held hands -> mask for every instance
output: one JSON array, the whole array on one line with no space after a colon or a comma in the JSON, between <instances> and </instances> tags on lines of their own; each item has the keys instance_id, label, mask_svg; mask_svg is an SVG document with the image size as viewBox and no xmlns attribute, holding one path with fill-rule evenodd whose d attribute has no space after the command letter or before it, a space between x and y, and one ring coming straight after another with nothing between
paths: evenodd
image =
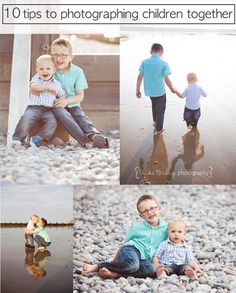
<instances>
[{"instance_id":1,"label":"held hands","mask_svg":"<svg viewBox=\"0 0 236 293\"><path fill-rule=\"evenodd\" d=\"M48 87L47 91L53 95L56 96L58 95L58 92L53 88L52 87Z\"/></svg>"},{"instance_id":2,"label":"held hands","mask_svg":"<svg viewBox=\"0 0 236 293\"><path fill-rule=\"evenodd\" d=\"M136 97L139 98L141 98L141 92L139 91L136 92Z\"/></svg>"}]
</instances>

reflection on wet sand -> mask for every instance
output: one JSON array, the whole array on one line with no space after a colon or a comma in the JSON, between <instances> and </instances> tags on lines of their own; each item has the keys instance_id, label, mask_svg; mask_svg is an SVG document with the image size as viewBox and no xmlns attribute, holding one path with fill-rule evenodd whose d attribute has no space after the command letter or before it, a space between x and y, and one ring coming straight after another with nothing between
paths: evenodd
<instances>
[{"instance_id":1,"label":"reflection on wet sand","mask_svg":"<svg viewBox=\"0 0 236 293\"><path fill-rule=\"evenodd\" d=\"M200 139L200 135L199 131L196 126L192 128L192 129L182 136L183 146L183 153L178 155L172 159L170 166L168 178L168 182L170 183L174 183L174 179L177 173L177 176L184 176L188 178L188 182L191 183L192 181L192 172L187 172L192 170L194 162L195 162L201 159L204 155L204 146L199 144ZM177 172L176 167L177 163L180 158L183 161L184 165L184 170L180 171Z\"/></svg>"},{"instance_id":2,"label":"reflection on wet sand","mask_svg":"<svg viewBox=\"0 0 236 293\"><path fill-rule=\"evenodd\" d=\"M193 170L194 168L194 163L200 160L204 155L204 146L200 144L200 134L198 129L195 127L186 132L182 137L183 149L170 160L168 157L167 149L164 138L164 134L158 135L153 135L153 146L152 151L143 152L143 147L136 153L127 170L131 170L130 166L135 166L131 175L126 182L122 181L121 183L136 184L172 184L180 182L181 183L192 183L193 178L198 172ZM141 154L145 154L146 157L141 157ZM123 181L125 177L125 173L122 179ZM209 174L204 174L209 178ZM184 162L181 166L180 161ZM151 154L147 156L147 152Z\"/></svg>"},{"instance_id":3,"label":"reflection on wet sand","mask_svg":"<svg viewBox=\"0 0 236 293\"><path fill-rule=\"evenodd\" d=\"M167 151L163 135L153 135L153 150L151 156L145 167L145 165L144 161L141 157L139 163L140 172L142 175L142 179L140 183L141 184L163 184L167 183L168 167L168 160Z\"/></svg>"},{"instance_id":4,"label":"reflection on wet sand","mask_svg":"<svg viewBox=\"0 0 236 293\"><path fill-rule=\"evenodd\" d=\"M45 267L49 260L50 260L51 254L49 250L46 250L42 252L38 251L35 254L35 250L32 248L30 248L26 247L25 250L26 255L25 258L25 262L24 267L27 272L31 278L31 279L35 281L42 277L46 276L46 271Z\"/></svg>"}]
</instances>

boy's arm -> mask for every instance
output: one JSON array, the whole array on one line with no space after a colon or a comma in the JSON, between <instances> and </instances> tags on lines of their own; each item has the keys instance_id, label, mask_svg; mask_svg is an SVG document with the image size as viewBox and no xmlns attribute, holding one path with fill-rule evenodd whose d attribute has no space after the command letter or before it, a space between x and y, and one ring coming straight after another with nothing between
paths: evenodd
<instances>
[{"instance_id":1,"label":"boy's arm","mask_svg":"<svg viewBox=\"0 0 236 293\"><path fill-rule=\"evenodd\" d=\"M55 101L54 106L54 107L59 108L65 108L68 104L75 103L79 103L83 101L84 97L84 90L79 90L73 98L68 99L64 96L60 97L59 99Z\"/></svg>"},{"instance_id":2,"label":"boy's arm","mask_svg":"<svg viewBox=\"0 0 236 293\"><path fill-rule=\"evenodd\" d=\"M140 88L143 78L143 74L141 73L140 72L137 79L136 88L136 96L137 98L141 98L141 95Z\"/></svg>"},{"instance_id":3,"label":"boy's arm","mask_svg":"<svg viewBox=\"0 0 236 293\"><path fill-rule=\"evenodd\" d=\"M165 76L164 79L166 84L173 94L174 92L175 94L175 90L173 86L171 81L168 76Z\"/></svg>"},{"instance_id":4,"label":"boy's arm","mask_svg":"<svg viewBox=\"0 0 236 293\"><path fill-rule=\"evenodd\" d=\"M175 89L175 94L180 98L185 98L179 93L181 92L178 92L175 88L174 91Z\"/></svg>"}]
</instances>

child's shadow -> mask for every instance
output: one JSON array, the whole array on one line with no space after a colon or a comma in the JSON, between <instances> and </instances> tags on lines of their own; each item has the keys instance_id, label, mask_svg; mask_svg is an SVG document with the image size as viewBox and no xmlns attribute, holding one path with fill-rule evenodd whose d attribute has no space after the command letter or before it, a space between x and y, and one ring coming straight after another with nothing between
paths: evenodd
<instances>
[{"instance_id":1,"label":"child's shadow","mask_svg":"<svg viewBox=\"0 0 236 293\"><path fill-rule=\"evenodd\" d=\"M144 160L141 158L139 162L139 168L142 174L142 179L141 184L166 184L167 182L168 171L167 173L168 165L168 156L166 146L163 135L154 135L153 138L153 150L149 160L145 168L144 164Z\"/></svg>"},{"instance_id":2,"label":"child's shadow","mask_svg":"<svg viewBox=\"0 0 236 293\"><path fill-rule=\"evenodd\" d=\"M197 127L192 128L192 129L182 136L183 146L183 153L173 158L171 162L170 167L168 178L168 181L172 183L173 180L175 176L172 176L177 173L175 171L176 165L179 159L182 159L184 166L185 170L181 170L184 171L190 171L192 168L194 163L199 160L204 156L204 147L203 145L199 146L200 136L200 134L197 128ZM187 172L188 176L191 178L193 177L188 175L192 173L191 172Z\"/></svg>"}]
</instances>

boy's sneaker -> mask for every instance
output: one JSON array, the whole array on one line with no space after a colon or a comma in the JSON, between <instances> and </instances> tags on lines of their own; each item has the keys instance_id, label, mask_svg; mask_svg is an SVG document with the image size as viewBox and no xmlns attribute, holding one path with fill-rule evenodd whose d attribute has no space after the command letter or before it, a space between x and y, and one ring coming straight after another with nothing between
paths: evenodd
<instances>
[{"instance_id":1,"label":"boy's sneaker","mask_svg":"<svg viewBox=\"0 0 236 293\"><path fill-rule=\"evenodd\" d=\"M33 146L35 148L40 146L41 142L41 138L38 136L32 136L30 140L30 144L32 148Z\"/></svg>"},{"instance_id":2,"label":"boy's sneaker","mask_svg":"<svg viewBox=\"0 0 236 293\"><path fill-rule=\"evenodd\" d=\"M12 147L19 146L21 146L22 145L21 141L17 140L13 140L12 143Z\"/></svg>"},{"instance_id":3,"label":"boy's sneaker","mask_svg":"<svg viewBox=\"0 0 236 293\"><path fill-rule=\"evenodd\" d=\"M160 131L156 131L155 130L154 135L159 135L164 132L165 128L164 128Z\"/></svg>"}]
</instances>

